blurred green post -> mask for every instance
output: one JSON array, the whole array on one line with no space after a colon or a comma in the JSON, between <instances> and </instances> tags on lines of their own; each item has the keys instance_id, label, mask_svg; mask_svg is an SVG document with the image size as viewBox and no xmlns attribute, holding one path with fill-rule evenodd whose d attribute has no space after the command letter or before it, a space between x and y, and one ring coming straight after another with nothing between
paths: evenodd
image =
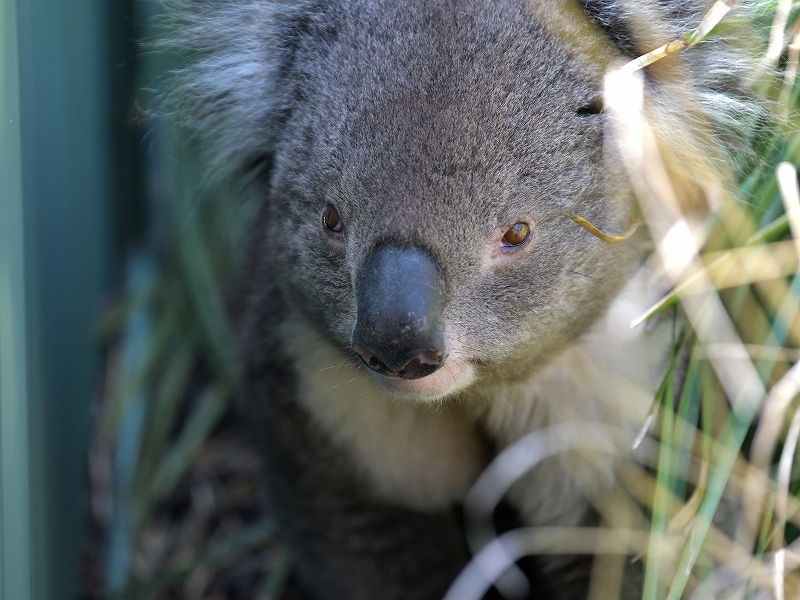
<instances>
[{"instance_id":1,"label":"blurred green post","mask_svg":"<svg viewBox=\"0 0 800 600\"><path fill-rule=\"evenodd\" d=\"M107 283L109 252L110 173L112 150L107 92L110 67L107 49L106 1L100 0L0 0L0 599L5 600L71 599L79 597L79 556L85 536L87 500L85 472L91 400L98 383L98 351L90 333Z\"/></svg>"},{"instance_id":2,"label":"blurred green post","mask_svg":"<svg viewBox=\"0 0 800 600\"><path fill-rule=\"evenodd\" d=\"M15 1L0 0L0 460L0 582L0 593L4 599L30 600L30 579L31 575L29 521L29 470L27 394L25 277L23 226L23 197L22 186L17 17Z\"/></svg>"}]
</instances>

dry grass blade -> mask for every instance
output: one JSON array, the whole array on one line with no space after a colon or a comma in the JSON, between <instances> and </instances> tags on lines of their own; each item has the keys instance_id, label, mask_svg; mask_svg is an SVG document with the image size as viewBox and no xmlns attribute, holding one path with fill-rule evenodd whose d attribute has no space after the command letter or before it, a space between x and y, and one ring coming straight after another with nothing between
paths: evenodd
<instances>
[{"instance_id":1,"label":"dry grass blade","mask_svg":"<svg viewBox=\"0 0 800 600\"><path fill-rule=\"evenodd\" d=\"M561 554L619 554L624 555L642 553L647 546L649 535L645 530L629 530L618 528L546 527L527 527L513 530L494 539L477 554L449 588L443 600L480 600L498 578L518 559L530 555Z\"/></svg>"},{"instance_id":2,"label":"dry grass blade","mask_svg":"<svg viewBox=\"0 0 800 600\"><path fill-rule=\"evenodd\" d=\"M731 251L721 251L716 257L706 261L707 265L699 271L689 276L675 287L670 293L640 316L631 322L632 329L638 326L676 304L679 300L681 295L694 284L716 268L722 266L734 256ZM783 215L748 238L745 247L752 246L758 246L778 238L784 234L788 228L788 218ZM768 279L782 276L787 268L779 267L773 271L774 275L763 278ZM750 273L763 273L759 268L754 270L746 270ZM741 285L749 282L740 280L738 284L732 282L732 285ZM734 273L741 270L733 268ZM781 261L783 265L787 261Z\"/></svg>"},{"instance_id":3,"label":"dry grass blade","mask_svg":"<svg viewBox=\"0 0 800 600\"><path fill-rule=\"evenodd\" d=\"M694 491L688 500L673 517L670 521L666 530L668 534L677 534L683 532L693 521L697 515L701 502L706 490L707 483L709 459L706 457L703 461L698 483Z\"/></svg>"},{"instance_id":4,"label":"dry grass blade","mask_svg":"<svg viewBox=\"0 0 800 600\"><path fill-rule=\"evenodd\" d=\"M608 443L609 439L619 438L624 432L589 422L567 422L532 432L521 438L500 452L480 476L468 493L464 502L464 510L467 539L471 551L475 556L495 538L492 514L497 505L513 484L524 474L548 457L571 450L582 449L593 452L602 451L614 453L614 447ZM522 595L527 586L527 579L517 568L512 560L504 571L493 582L501 592L512 597Z\"/></svg>"},{"instance_id":5,"label":"dry grass blade","mask_svg":"<svg viewBox=\"0 0 800 600\"><path fill-rule=\"evenodd\" d=\"M792 4L792 0L780 0L773 21L770 32L770 39L765 58L768 64L773 65L777 63L784 48L784 38Z\"/></svg>"},{"instance_id":6,"label":"dry grass blade","mask_svg":"<svg viewBox=\"0 0 800 600\"><path fill-rule=\"evenodd\" d=\"M753 360L765 361L773 363L794 363L800 360L800 349L752 344L744 344L745 348ZM700 349L698 355L701 358L717 358L724 359L734 355L739 351L739 348L730 348L724 345L719 345L709 344Z\"/></svg>"},{"instance_id":7,"label":"dry grass blade","mask_svg":"<svg viewBox=\"0 0 800 600\"><path fill-rule=\"evenodd\" d=\"M797 170L793 165L787 162L781 162L776 170L776 176L783 203L788 217L793 239L797 250L798 256L800 256L800 189L797 182Z\"/></svg>"},{"instance_id":8,"label":"dry grass blade","mask_svg":"<svg viewBox=\"0 0 800 600\"><path fill-rule=\"evenodd\" d=\"M757 426L751 451L751 461L758 468L765 468L768 464L777 441L780 425L784 418L784 414L790 402L800 391L800 363L796 363L772 388L765 402L762 416ZM796 182L787 181L786 173L792 177L796 177L794 168L790 166L780 171L782 179L781 188L785 190L783 198L788 210L795 245L800 245L800 200L797 196Z\"/></svg>"},{"instance_id":9,"label":"dry grass blade","mask_svg":"<svg viewBox=\"0 0 800 600\"><path fill-rule=\"evenodd\" d=\"M774 582L776 598L782 600L785 594L784 586L785 574L785 564L784 537L789 501L789 486L793 461L797 448L798 438L800 434L800 409L796 409L785 439L779 463L777 487L777 494L775 506L775 523L773 537L773 545L775 549L775 563Z\"/></svg>"},{"instance_id":10,"label":"dry grass blade","mask_svg":"<svg viewBox=\"0 0 800 600\"><path fill-rule=\"evenodd\" d=\"M750 454L751 468L763 471L768 467L775 448L787 408L793 399L800 391L800 362L796 362L792 367L771 389L765 401L761 417L756 428ZM745 547L750 547L754 544L758 515L763 511L764 493L764 486L753 476L746 478L746 486L742 493L743 517L739 524L738 541Z\"/></svg>"},{"instance_id":11,"label":"dry grass blade","mask_svg":"<svg viewBox=\"0 0 800 600\"><path fill-rule=\"evenodd\" d=\"M641 220L637 220L632 223L625 232L620 235L611 235L603 232L587 220L577 215L565 213L569 218L592 234L608 244L612 244L628 240L638 229L642 222Z\"/></svg>"},{"instance_id":12,"label":"dry grass blade","mask_svg":"<svg viewBox=\"0 0 800 600\"><path fill-rule=\"evenodd\" d=\"M797 18L792 29L791 39L787 47L787 60L781 89L778 102L781 107L788 112L791 100L791 96L797 76L800 63L800 18Z\"/></svg>"},{"instance_id":13,"label":"dry grass blade","mask_svg":"<svg viewBox=\"0 0 800 600\"><path fill-rule=\"evenodd\" d=\"M707 37L728 12L737 4L739 0L717 0L704 17L697 29L627 63L620 68L620 72L629 74L640 70L662 59L683 49L698 43Z\"/></svg>"}]
</instances>

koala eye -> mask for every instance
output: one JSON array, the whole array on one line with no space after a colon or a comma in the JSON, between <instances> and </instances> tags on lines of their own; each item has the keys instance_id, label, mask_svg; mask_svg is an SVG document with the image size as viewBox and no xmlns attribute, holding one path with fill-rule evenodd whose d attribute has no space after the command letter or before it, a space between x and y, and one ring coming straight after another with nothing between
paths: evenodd
<instances>
[{"instance_id":1,"label":"koala eye","mask_svg":"<svg viewBox=\"0 0 800 600\"><path fill-rule=\"evenodd\" d=\"M338 211L331 204L327 204L322 215L324 224L327 229L335 233L341 232L343 226Z\"/></svg>"},{"instance_id":2,"label":"koala eye","mask_svg":"<svg viewBox=\"0 0 800 600\"><path fill-rule=\"evenodd\" d=\"M507 230L502 239L503 245L507 247L518 247L525 243L530 238L530 227L527 223L519 222L513 225L509 230Z\"/></svg>"}]
</instances>

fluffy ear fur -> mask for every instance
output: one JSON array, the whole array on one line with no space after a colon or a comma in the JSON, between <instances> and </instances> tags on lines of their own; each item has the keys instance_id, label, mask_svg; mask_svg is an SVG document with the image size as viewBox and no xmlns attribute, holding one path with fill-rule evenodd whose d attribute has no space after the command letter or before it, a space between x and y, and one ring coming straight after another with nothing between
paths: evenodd
<instances>
[{"instance_id":1,"label":"fluffy ear fur","mask_svg":"<svg viewBox=\"0 0 800 600\"><path fill-rule=\"evenodd\" d=\"M720 173L730 182L730 165L738 169L746 168L751 161L758 159L748 141L765 130L773 113L748 87L761 75L756 59L761 42L755 30L748 26L741 26L722 35L717 35L683 52L655 63L646 70L647 83L645 105L649 122L657 136L667 166L678 179L688 180L703 187L710 185L717 187ZM697 27L714 0L696 2L668 0L577 0L593 23L599 27L626 60L646 53ZM728 17L745 19L754 9L754 1L743 1Z\"/></svg>"},{"instance_id":2,"label":"fluffy ear fur","mask_svg":"<svg viewBox=\"0 0 800 600\"><path fill-rule=\"evenodd\" d=\"M293 93L291 79L286 77L291 68L300 32L314 10L309 2L283 2L271 0L232 0L228 2L213 0L164 0L165 13L161 21L167 32L158 47L180 57L184 66L172 73L163 98L165 112L202 147L207 171L211 179L223 179L269 168L281 125L291 109Z\"/></svg>"}]
</instances>

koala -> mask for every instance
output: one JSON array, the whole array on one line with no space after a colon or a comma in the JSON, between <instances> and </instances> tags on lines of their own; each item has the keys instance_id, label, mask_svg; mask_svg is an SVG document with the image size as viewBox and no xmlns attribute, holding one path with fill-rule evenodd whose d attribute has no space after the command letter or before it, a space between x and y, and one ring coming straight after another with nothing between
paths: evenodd
<instances>
[{"instance_id":1,"label":"koala","mask_svg":"<svg viewBox=\"0 0 800 600\"><path fill-rule=\"evenodd\" d=\"M188 64L171 83L170 109L203 148L209 176L241 182L242 194L258 202L245 273L247 293L239 319L240 347L249 414L263 448L269 504L296 559L297 576L309 598L317 600L431 600L441 598L469 558L459 508L474 481L496 454L530 432L574 420L616 425L633 433L640 428L667 367L673 325L667 320L631 331L628 324L664 292L654 282L650 241L644 227L621 243L608 244L568 218L578 214L604 232L622 233L633 221L635 201L602 104L603 73L617 61L638 56L695 26L712 2L596 0L176 0L170 3L172 45L190 54ZM701 188L724 160L721 148L760 118L745 89L746 53L730 34L655 64L645 75L647 109L674 177ZM614 454L582 457L569 453L540 463L513 486L507 500L522 524L576 526L593 522L592 501L614 487ZM530 598L586 598L589 565L580 558L539 559Z\"/></svg>"}]
</instances>

